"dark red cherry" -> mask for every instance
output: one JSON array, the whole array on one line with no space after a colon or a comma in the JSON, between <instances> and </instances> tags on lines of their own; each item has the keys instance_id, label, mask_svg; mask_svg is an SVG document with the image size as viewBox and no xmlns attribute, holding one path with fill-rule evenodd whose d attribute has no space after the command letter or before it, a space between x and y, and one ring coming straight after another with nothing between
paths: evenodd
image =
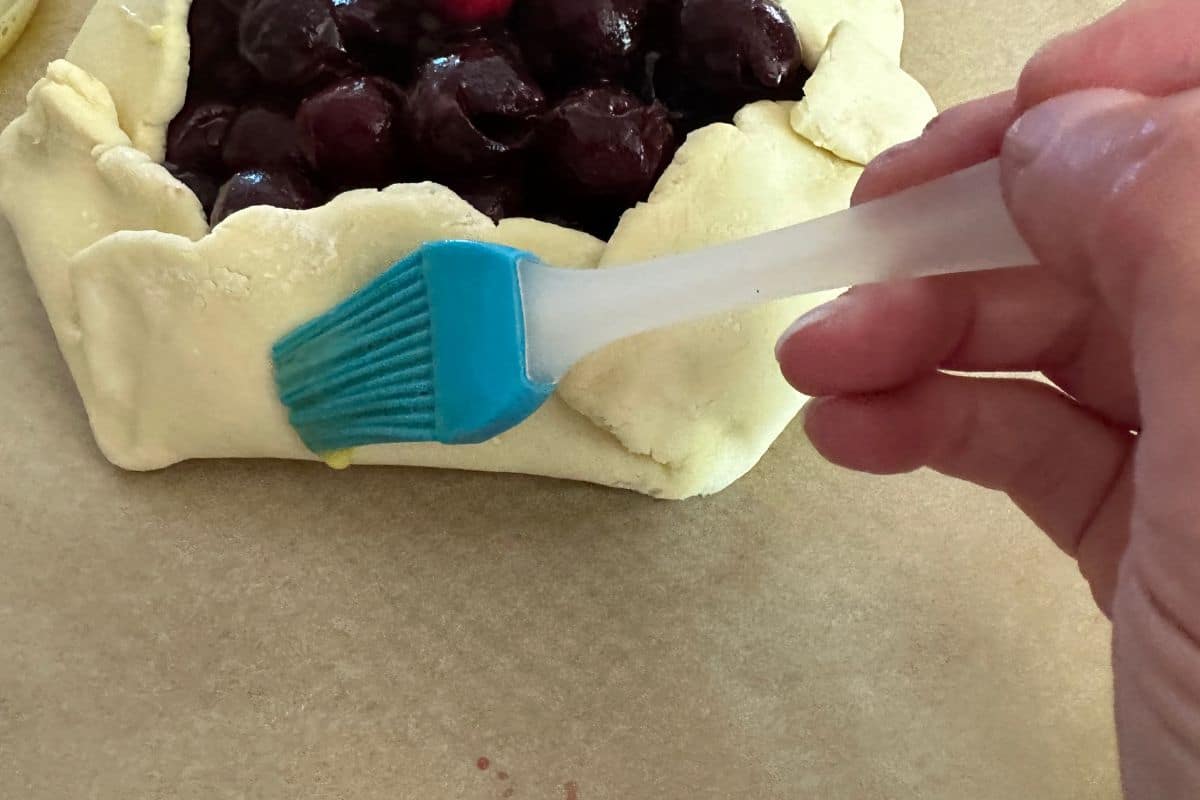
<instances>
[{"instance_id":1,"label":"dark red cherry","mask_svg":"<svg viewBox=\"0 0 1200 800\"><path fill-rule=\"evenodd\" d=\"M211 214L219 189L219 185L216 179L207 174L181 168L168 162L164 165L173 176L191 190L196 196L204 210L206 216Z\"/></svg>"},{"instance_id":2,"label":"dark red cherry","mask_svg":"<svg viewBox=\"0 0 1200 800\"><path fill-rule=\"evenodd\" d=\"M249 0L218 0L228 11L240 16L240 15L248 4Z\"/></svg>"},{"instance_id":3,"label":"dark red cherry","mask_svg":"<svg viewBox=\"0 0 1200 800\"><path fill-rule=\"evenodd\" d=\"M311 96L302 103L296 116L303 150L309 162L330 185L349 187L384 187L396 177L400 145L397 120L402 102L402 90L390 81L376 77L355 77L345 79Z\"/></svg>"},{"instance_id":4,"label":"dark red cherry","mask_svg":"<svg viewBox=\"0 0 1200 800\"><path fill-rule=\"evenodd\" d=\"M237 45L238 29L237 18L216 0L198 0L192 5L189 17L190 59L189 98L194 100L202 98L235 103L247 95L257 80L255 71L240 58Z\"/></svg>"},{"instance_id":5,"label":"dark red cherry","mask_svg":"<svg viewBox=\"0 0 1200 800\"><path fill-rule=\"evenodd\" d=\"M332 0L249 0L240 20L239 45L241 54L267 82L285 87L298 88L337 74L345 70L350 59L335 20Z\"/></svg>"},{"instance_id":6,"label":"dark red cherry","mask_svg":"<svg viewBox=\"0 0 1200 800\"><path fill-rule=\"evenodd\" d=\"M258 86L259 80L256 70L244 61L236 50L231 51L208 67L195 84L196 88L206 96L231 102L240 102L253 93Z\"/></svg>"},{"instance_id":7,"label":"dark red cherry","mask_svg":"<svg viewBox=\"0 0 1200 800\"><path fill-rule=\"evenodd\" d=\"M303 153L301 149L299 131L293 117L265 107L251 107L240 112L231 125L226 137L223 149L223 162L230 172L259 168L286 166L296 167L304 163Z\"/></svg>"},{"instance_id":8,"label":"dark red cherry","mask_svg":"<svg viewBox=\"0 0 1200 800\"><path fill-rule=\"evenodd\" d=\"M645 17L647 44L651 46L647 49L659 50L663 49L673 35L676 20L679 13L680 0L646 0Z\"/></svg>"},{"instance_id":9,"label":"dark red cherry","mask_svg":"<svg viewBox=\"0 0 1200 800\"><path fill-rule=\"evenodd\" d=\"M798 99L808 74L803 66L801 46L794 26L786 11L773 0L681 0L675 57L681 80L702 94L712 95L724 105L738 105L762 99Z\"/></svg>"},{"instance_id":10,"label":"dark red cherry","mask_svg":"<svg viewBox=\"0 0 1200 800\"><path fill-rule=\"evenodd\" d=\"M516 6L513 23L527 59L539 78L558 87L571 87L607 79L620 79L631 71L642 46L647 18L647 0L524 0Z\"/></svg>"},{"instance_id":11,"label":"dark red cherry","mask_svg":"<svg viewBox=\"0 0 1200 800\"><path fill-rule=\"evenodd\" d=\"M314 185L299 171L285 168L278 168L270 170L249 170L236 173L219 190L212 213L211 223L215 226L232 214L248 207L264 205L287 209L305 209L315 207L323 202L321 195Z\"/></svg>"},{"instance_id":12,"label":"dark red cherry","mask_svg":"<svg viewBox=\"0 0 1200 800\"><path fill-rule=\"evenodd\" d=\"M334 14L344 35L354 41L383 41L397 46L412 47L420 37L436 37L446 33L468 31L492 24L505 15L512 4L512 0L335 0Z\"/></svg>"},{"instance_id":13,"label":"dark red cherry","mask_svg":"<svg viewBox=\"0 0 1200 800\"><path fill-rule=\"evenodd\" d=\"M222 151L229 128L237 112L233 106L222 103L204 103L185 108L172 122L168 130L166 160L182 168L203 172L220 173L222 169Z\"/></svg>"},{"instance_id":14,"label":"dark red cherry","mask_svg":"<svg viewBox=\"0 0 1200 800\"><path fill-rule=\"evenodd\" d=\"M424 63L408 96L407 116L415 146L430 170L437 174L469 174L487 170L525 147L529 140L534 119L545 107L545 97L514 52L501 44L486 38L459 44Z\"/></svg>"},{"instance_id":15,"label":"dark red cherry","mask_svg":"<svg viewBox=\"0 0 1200 800\"><path fill-rule=\"evenodd\" d=\"M675 149L675 135L665 107L658 103L647 104L626 90L610 86L578 90L566 98L545 116L540 133L540 149L545 158L543 166L552 182L576 197L618 201L628 205L644 200L667 165Z\"/></svg>"},{"instance_id":16,"label":"dark red cherry","mask_svg":"<svg viewBox=\"0 0 1200 800\"><path fill-rule=\"evenodd\" d=\"M460 13L447 9L444 0L335 0L334 14L344 37L368 63L384 67L397 76L411 77L411 71L424 60L451 43L479 35L480 22L475 19L480 12L464 6Z\"/></svg>"},{"instance_id":17,"label":"dark red cherry","mask_svg":"<svg viewBox=\"0 0 1200 800\"><path fill-rule=\"evenodd\" d=\"M470 178L451 183L451 187L466 201L496 222L506 218L521 216L525 208L524 185L519 173L505 175Z\"/></svg>"},{"instance_id":18,"label":"dark red cherry","mask_svg":"<svg viewBox=\"0 0 1200 800\"><path fill-rule=\"evenodd\" d=\"M344 36L351 42L371 44L381 43L404 49L411 48L422 33L440 26L440 21L433 15L429 0L338 0L334 5L334 16Z\"/></svg>"},{"instance_id":19,"label":"dark red cherry","mask_svg":"<svg viewBox=\"0 0 1200 800\"><path fill-rule=\"evenodd\" d=\"M196 0L189 9L188 30L190 41L190 54L189 61L192 68L202 70L226 55L235 45L238 28L237 18L223 5L215 0Z\"/></svg>"},{"instance_id":20,"label":"dark red cherry","mask_svg":"<svg viewBox=\"0 0 1200 800\"><path fill-rule=\"evenodd\" d=\"M370 72L387 75L406 84L414 78L417 70L428 58L452 48L457 43L469 38L478 38L481 34L478 26L455 24L444 17L437 7L440 0L338 0L333 10L340 28L354 55Z\"/></svg>"},{"instance_id":21,"label":"dark red cherry","mask_svg":"<svg viewBox=\"0 0 1200 800\"><path fill-rule=\"evenodd\" d=\"M611 201L575 201L557 202L554 207L537 214L538 219L564 227L582 231L605 241L611 238L628 206L622 203Z\"/></svg>"},{"instance_id":22,"label":"dark red cherry","mask_svg":"<svg viewBox=\"0 0 1200 800\"><path fill-rule=\"evenodd\" d=\"M436 9L442 18L452 23L460 25L484 25L493 23L505 17L513 6L513 0L436 0Z\"/></svg>"}]
</instances>

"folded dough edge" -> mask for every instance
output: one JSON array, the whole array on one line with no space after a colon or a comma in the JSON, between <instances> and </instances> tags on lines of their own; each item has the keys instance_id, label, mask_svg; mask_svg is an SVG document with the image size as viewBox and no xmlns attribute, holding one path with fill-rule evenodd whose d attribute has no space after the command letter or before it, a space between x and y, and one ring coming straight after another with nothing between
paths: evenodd
<instances>
[{"instance_id":1,"label":"folded dough edge","mask_svg":"<svg viewBox=\"0 0 1200 800\"><path fill-rule=\"evenodd\" d=\"M550 262L581 267L615 264L718 242L798 222L844 207L859 171L790 131L790 104L758 104L743 111L735 125L715 125L692 136L648 202L629 212L608 247L583 234L524 219L494 225L444 188L423 183L344 195L322 208L304 212L248 208L209 234L197 200L159 165L167 125L182 104L187 78L187 0L135 3L100 0L66 60L53 63L30 95L29 110L0 136L0 209L10 218L106 457L127 469L156 469L189 458L229 457L311 458L287 426L273 394L266 359L269 343L291 325L331 305L423 240L452 235L499 241L533 250ZM770 352L774 338L793 316L825 298L813 296L637 338L586 360L539 415L497 440L476 447L388 446L361 448L354 462L521 472L607 484L669 499L718 492L749 470L794 415L801 401L779 378Z\"/></svg>"}]
</instances>

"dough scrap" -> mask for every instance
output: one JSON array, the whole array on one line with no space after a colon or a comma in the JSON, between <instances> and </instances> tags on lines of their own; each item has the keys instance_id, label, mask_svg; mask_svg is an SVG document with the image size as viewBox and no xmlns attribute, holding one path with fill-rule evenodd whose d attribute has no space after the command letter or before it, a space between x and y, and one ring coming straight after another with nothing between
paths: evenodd
<instances>
[{"instance_id":1,"label":"dough scrap","mask_svg":"<svg viewBox=\"0 0 1200 800\"><path fill-rule=\"evenodd\" d=\"M66 60L86 71L106 85L111 93L123 128L135 146L157 162L164 158L167 127L183 106L189 70L190 43L186 29L191 0L99 0L87 18L66 56Z\"/></svg>"},{"instance_id":2,"label":"dough scrap","mask_svg":"<svg viewBox=\"0 0 1200 800\"><path fill-rule=\"evenodd\" d=\"M904 13L901 0L778 0L792 18L800 38L806 66L811 70L815 69L826 48L831 33L840 22L849 21L856 25L875 46L895 63L899 65L904 35Z\"/></svg>"},{"instance_id":3,"label":"dough scrap","mask_svg":"<svg viewBox=\"0 0 1200 800\"><path fill-rule=\"evenodd\" d=\"M98 441L109 458L127 469L152 469L190 458L233 457L314 458L297 439L275 397L268 354L271 344L295 325L329 307L386 268L396 256L431 238L471 238L531 249L560 264L590 268L599 259L604 244L586 235L530 220L511 220L496 226L443 186L410 183L378 192L367 190L344 194L322 208L305 213L260 207L233 216L200 241L153 231L116 233L82 252L69 264L87 368L96 378L89 404ZM416 445L377 446L356 450L354 463L403 464L520 471L653 489L663 480L649 460L637 458L556 400L529 422L495 441L469 448Z\"/></svg>"},{"instance_id":4,"label":"dough scrap","mask_svg":"<svg viewBox=\"0 0 1200 800\"><path fill-rule=\"evenodd\" d=\"M156 469L190 458L235 457L313 459L287 424L270 380L269 345L292 326L336 303L422 241L453 236L501 242L533 251L551 263L586 268L618 264L767 231L844 208L861 168L811 144L789 127L794 103L760 103L743 110L734 123L696 131L646 204L629 211L609 246L584 234L531 220L508 220L496 226L447 189L430 183L346 193L322 208L300 212L253 207L232 216L210 233L197 199L161 166L166 127L183 103L187 77L187 0L100 0L65 61L54 62L30 94L28 111L0 134L0 208L12 225L84 402L98 442L109 460L128 469ZM751 469L803 401L779 378L771 352L772 341L793 317L827 298L818 294L640 337L597 354L580 365L543 409L514 431L478 446L388 445L360 448L353 462L519 472L606 484L668 499L717 492ZM822 27L803 16L795 14L801 31ZM901 30L891 18L874 29Z\"/></svg>"},{"instance_id":5,"label":"dough scrap","mask_svg":"<svg viewBox=\"0 0 1200 800\"><path fill-rule=\"evenodd\" d=\"M26 28L38 4L38 0L16 0L0 7L0 60L10 51Z\"/></svg>"},{"instance_id":6,"label":"dough scrap","mask_svg":"<svg viewBox=\"0 0 1200 800\"><path fill-rule=\"evenodd\" d=\"M668 466L679 484L708 494L730 484L752 467L798 411L803 399L781 378L771 344L797 315L833 296L815 294L626 340L582 362L566 379L558 392L565 402L614 434L626 448ZM604 255L601 266L615 266L721 243L795 224L845 208L862 168L835 158L795 134L789 124L792 103L761 102L743 109L732 125L714 125L692 134L648 201L625 214Z\"/></svg>"},{"instance_id":7,"label":"dough scrap","mask_svg":"<svg viewBox=\"0 0 1200 800\"><path fill-rule=\"evenodd\" d=\"M90 394L91 376L81 356L81 336L66 263L79 251L120 230L158 230L198 239L209 230L196 196L143 152L131 146L130 138L119 128L115 106L105 85L81 69L63 60L49 65L46 76L30 90L27 111L0 134L0 207L17 235L30 273L51 321L64 357L85 400Z\"/></svg>"},{"instance_id":8,"label":"dough scrap","mask_svg":"<svg viewBox=\"0 0 1200 800\"><path fill-rule=\"evenodd\" d=\"M924 87L874 46L853 23L842 22L832 31L827 48L806 86L805 98L793 108L791 123L795 131L810 141L846 160L865 165L889 147L917 137L937 112L934 102Z\"/></svg>"}]
</instances>

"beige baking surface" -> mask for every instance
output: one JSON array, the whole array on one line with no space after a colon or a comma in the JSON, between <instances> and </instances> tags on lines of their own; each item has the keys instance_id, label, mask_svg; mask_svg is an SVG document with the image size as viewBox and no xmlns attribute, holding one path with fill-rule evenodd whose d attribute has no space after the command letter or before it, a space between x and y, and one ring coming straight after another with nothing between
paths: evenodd
<instances>
[{"instance_id":1,"label":"beige baking surface","mask_svg":"<svg viewBox=\"0 0 1200 800\"><path fill-rule=\"evenodd\" d=\"M794 426L749 478L714 499L670 505L619 492L535 479L388 469L334 473L317 466L274 463L192 463L157 475L120 474L101 459L8 231L0 237L0 795L21 800L231 798L688 800L692 798L1116 798L1105 625L1071 565L1000 498L929 475L883 481L844 473L819 463ZM985 1L909 0L908 63L943 105L1004 86L1040 41L1116 5L1112 0ZM0 123L8 121L44 61L63 52L88 3L46 0L26 38L0 67Z\"/></svg>"}]
</instances>

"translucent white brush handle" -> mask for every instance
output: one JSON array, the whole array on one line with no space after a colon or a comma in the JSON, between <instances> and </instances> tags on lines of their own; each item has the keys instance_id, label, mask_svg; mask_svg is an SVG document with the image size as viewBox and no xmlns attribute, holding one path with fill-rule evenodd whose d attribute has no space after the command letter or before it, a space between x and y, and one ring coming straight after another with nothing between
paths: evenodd
<instances>
[{"instance_id":1,"label":"translucent white brush handle","mask_svg":"<svg viewBox=\"0 0 1200 800\"><path fill-rule=\"evenodd\" d=\"M1036 260L1013 225L1001 195L998 161L991 161L904 192L813 221L728 244L631 266L602 270L571 271L536 265L521 266L521 283L525 306L530 376L538 380L559 379L578 359L612 342L642 332L775 299L858 284L1034 264Z\"/></svg>"}]
</instances>

